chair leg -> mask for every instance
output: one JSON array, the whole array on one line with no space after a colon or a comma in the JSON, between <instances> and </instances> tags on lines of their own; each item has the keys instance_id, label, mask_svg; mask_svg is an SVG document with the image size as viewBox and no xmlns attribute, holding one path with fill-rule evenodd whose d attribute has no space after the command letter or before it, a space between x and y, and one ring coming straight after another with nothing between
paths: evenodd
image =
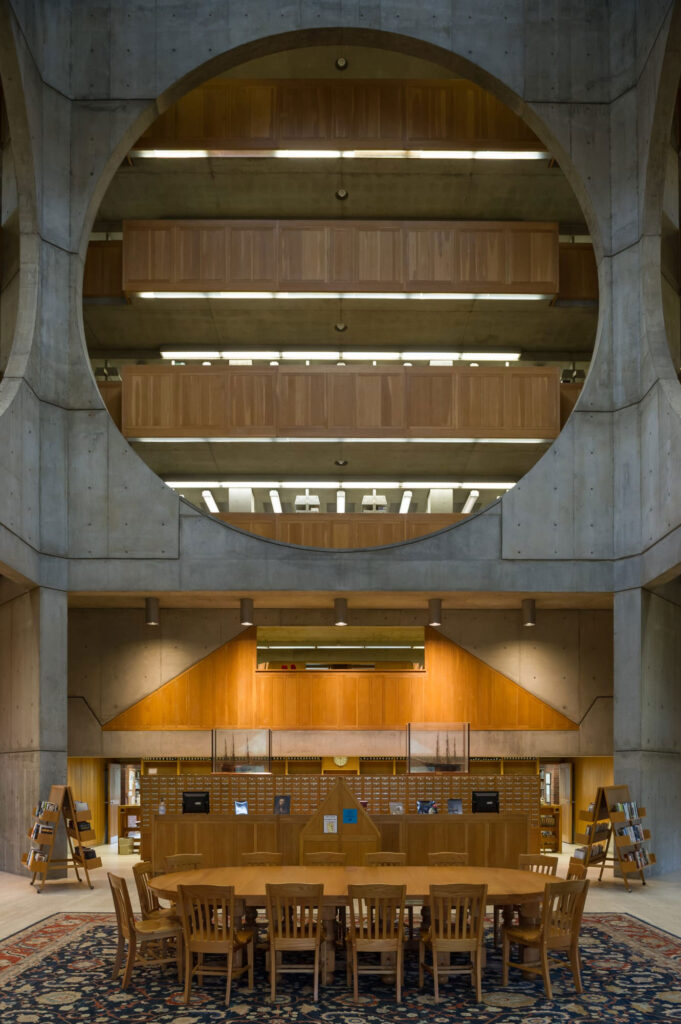
<instances>
[{"instance_id":1,"label":"chair leg","mask_svg":"<svg viewBox=\"0 0 681 1024\"><path fill-rule=\"evenodd\" d=\"M433 944L432 949L433 977L434 987L434 1000L437 1005L440 1002L439 991L438 957L435 946ZM452 958L448 953L448 959Z\"/></svg>"},{"instance_id":2,"label":"chair leg","mask_svg":"<svg viewBox=\"0 0 681 1024\"><path fill-rule=\"evenodd\" d=\"M424 972L425 950L425 944L421 939L419 942L419 969L418 982L419 988L422 988L424 984Z\"/></svg>"},{"instance_id":3,"label":"chair leg","mask_svg":"<svg viewBox=\"0 0 681 1024\"><path fill-rule=\"evenodd\" d=\"M193 962L193 954L190 950L186 950L184 959L185 981L183 1000L185 1005L189 1003L191 989Z\"/></svg>"},{"instance_id":4,"label":"chair leg","mask_svg":"<svg viewBox=\"0 0 681 1024\"><path fill-rule=\"evenodd\" d=\"M175 944L176 960L178 981L181 982L183 975L183 938L181 934L175 938Z\"/></svg>"},{"instance_id":5,"label":"chair leg","mask_svg":"<svg viewBox=\"0 0 681 1024\"><path fill-rule=\"evenodd\" d=\"M276 998L276 973L277 959L274 947L271 944L270 951L270 993L271 1001L274 1002Z\"/></svg>"},{"instance_id":6,"label":"chair leg","mask_svg":"<svg viewBox=\"0 0 681 1024\"><path fill-rule=\"evenodd\" d=\"M493 910L493 944L495 948L499 946L500 930L500 921L501 909L499 905L495 904Z\"/></svg>"},{"instance_id":7,"label":"chair leg","mask_svg":"<svg viewBox=\"0 0 681 1024\"><path fill-rule=\"evenodd\" d=\"M252 940L248 942L246 951L247 955L248 973L248 990L253 992L254 986L254 951L255 943L253 938Z\"/></svg>"},{"instance_id":8,"label":"chair leg","mask_svg":"<svg viewBox=\"0 0 681 1024\"><path fill-rule=\"evenodd\" d=\"M122 985L123 990L127 989L133 969L136 956L136 938L132 933L128 942L128 949L127 958Z\"/></svg>"},{"instance_id":9,"label":"chair leg","mask_svg":"<svg viewBox=\"0 0 681 1024\"><path fill-rule=\"evenodd\" d=\"M581 980L581 976L580 972L581 966L580 956L578 946L575 944L570 947L569 954L570 963L575 985L576 992L581 994L583 990Z\"/></svg>"},{"instance_id":10,"label":"chair leg","mask_svg":"<svg viewBox=\"0 0 681 1024\"><path fill-rule=\"evenodd\" d=\"M226 984L225 1003L226 1007L230 1006L232 977L233 969L233 965L234 951L233 946L229 950L227 956L227 977Z\"/></svg>"},{"instance_id":11,"label":"chair leg","mask_svg":"<svg viewBox=\"0 0 681 1024\"><path fill-rule=\"evenodd\" d=\"M352 965L352 944L346 941L346 983L349 988L352 976L351 964Z\"/></svg>"},{"instance_id":12,"label":"chair leg","mask_svg":"<svg viewBox=\"0 0 681 1024\"><path fill-rule=\"evenodd\" d=\"M510 943L508 935L504 930L503 936L502 955L502 987L507 987L509 979L509 969Z\"/></svg>"},{"instance_id":13,"label":"chair leg","mask_svg":"<svg viewBox=\"0 0 681 1024\"><path fill-rule=\"evenodd\" d=\"M396 963L396 1001L399 1005L402 1001L402 990L403 968L403 947L401 943L397 950Z\"/></svg>"},{"instance_id":14,"label":"chair leg","mask_svg":"<svg viewBox=\"0 0 681 1024\"><path fill-rule=\"evenodd\" d=\"M352 960L353 982L353 999L355 1003L358 1003L358 958L356 946L353 943L352 950Z\"/></svg>"},{"instance_id":15,"label":"chair leg","mask_svg":"<svg viewBox=\"0 0 681 1024\"><path fill-rule=\"evenodd\" d=\"M547 999L552 1000L552 990L549 969L547 949L544 947L540 952L542 977L544 982L545 990Z\"/></svg>"},{"instance_id":16,"label":"chair leg","mask_svg":"<svg viewBox=\"0 0 681 1024\"><path fill-rule=\"evenodd\" d=\"M479 1004L482 1000L481 985L481 951L479 947L472 955L474 960L475 972L476 1000Z\"/></svg>"},{"instance_id":17,"label":"chair leg","mask_svg":"<svg viewBox=\"0 0 681 1024\"><path fill-rule=\"evenodd\" d=\"M114 964L112 975L112 980L116 980L120 972L123 960L125 949L125 941L123 935L119 931L118 942Z\"/></svg>"},{"instance_id":18,"label":"chair leg","mask_svg":"<svg viewBox=\"0 0 681 1024\"><path fill-rule=\"evenodd\" d=\"M314 957L313 978L313 1001L318 1002L319 969L319 955L320 949L318 943L315 947Z\"/></svg>"}]
</instances>

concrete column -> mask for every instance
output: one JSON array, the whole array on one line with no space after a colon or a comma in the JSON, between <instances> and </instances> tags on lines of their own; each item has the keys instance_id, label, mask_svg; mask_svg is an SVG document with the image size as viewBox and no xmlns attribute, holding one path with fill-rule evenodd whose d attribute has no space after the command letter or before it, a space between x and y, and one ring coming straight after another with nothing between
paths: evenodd
<instances>
[{"instance_id":1,"label":"concrete column","mask_svg":"<svg viewBox=\"0 0 681 1024\"><path fill-rule=\"evenodd\" d=\"M615 594L614 605L614 775L616 784L628 784L632 798L647 808L646 826L653 832L649 847L657 856L657 866L650 872L661 873L679 869L681 862L681 607L641 588Z\"/></svg>"},{"instance_id":2,"label":"concrete column","mask_svg":"<svg viewBox=\"0 0 681 1024\"><path fill-rule=\"evenodd\" d=\"M26 835L30 824L32 809L39 800L47 798L51 784L64 784L67 780L67 597L65 592L38 588L0 605L0 807L0 870L22 874L21 855L29 846ZM62 857L65 844L64 833L61 827L55 856Z\"/></svg>"}]
</instances>

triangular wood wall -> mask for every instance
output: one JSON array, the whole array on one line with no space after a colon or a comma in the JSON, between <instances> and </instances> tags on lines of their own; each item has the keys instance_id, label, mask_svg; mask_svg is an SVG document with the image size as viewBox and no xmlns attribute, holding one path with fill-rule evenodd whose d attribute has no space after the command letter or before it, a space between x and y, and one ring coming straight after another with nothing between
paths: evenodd
<instances>
[{"instance_id":1,"label":"triangular wood wall","mask_svg":"<svg viewBox=\"0 0 681 1024\"><path fill-rule=\"evenodd\" d=\"M426 629L425 671L412 672L256 671L256 628L251 627L104 725L106 730L205 730L215 728L329 729L403 729L408 722L470 722L472 730L577 730L577 724L493 668L434 630Z\"/></svg>"}]
</instances>

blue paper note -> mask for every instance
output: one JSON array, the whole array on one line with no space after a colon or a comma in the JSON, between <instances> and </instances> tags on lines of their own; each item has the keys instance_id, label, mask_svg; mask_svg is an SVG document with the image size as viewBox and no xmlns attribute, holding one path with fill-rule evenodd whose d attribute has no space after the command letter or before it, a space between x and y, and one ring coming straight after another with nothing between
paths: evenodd
<instances>
[{"instance_id":1,"label":"blue paper note","mask_svg":"<svg viewBox=\"0 0 681 1024\"><path fill-rule=\"evenodd\" d=\"M343 808L342 813L342 822L345 824L358 823L358 812L356 808Z\"/></svg>"}]
</instances>

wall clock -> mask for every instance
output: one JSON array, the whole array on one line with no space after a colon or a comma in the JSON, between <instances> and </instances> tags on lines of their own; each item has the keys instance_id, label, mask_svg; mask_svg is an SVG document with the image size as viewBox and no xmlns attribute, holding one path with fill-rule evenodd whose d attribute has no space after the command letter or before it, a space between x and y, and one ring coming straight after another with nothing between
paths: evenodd
<instances>
[{"instance_id":1,"label":"wall clock","mask_svg":"<svg viewBox=\"0 0 681 1024\"><path fill-rule=\"evenodd\" d=\"M342 767L346 765L348 760L347 756L335 756L333 759L334 764L339 767Z\"/></svg>"}]
</instances>

